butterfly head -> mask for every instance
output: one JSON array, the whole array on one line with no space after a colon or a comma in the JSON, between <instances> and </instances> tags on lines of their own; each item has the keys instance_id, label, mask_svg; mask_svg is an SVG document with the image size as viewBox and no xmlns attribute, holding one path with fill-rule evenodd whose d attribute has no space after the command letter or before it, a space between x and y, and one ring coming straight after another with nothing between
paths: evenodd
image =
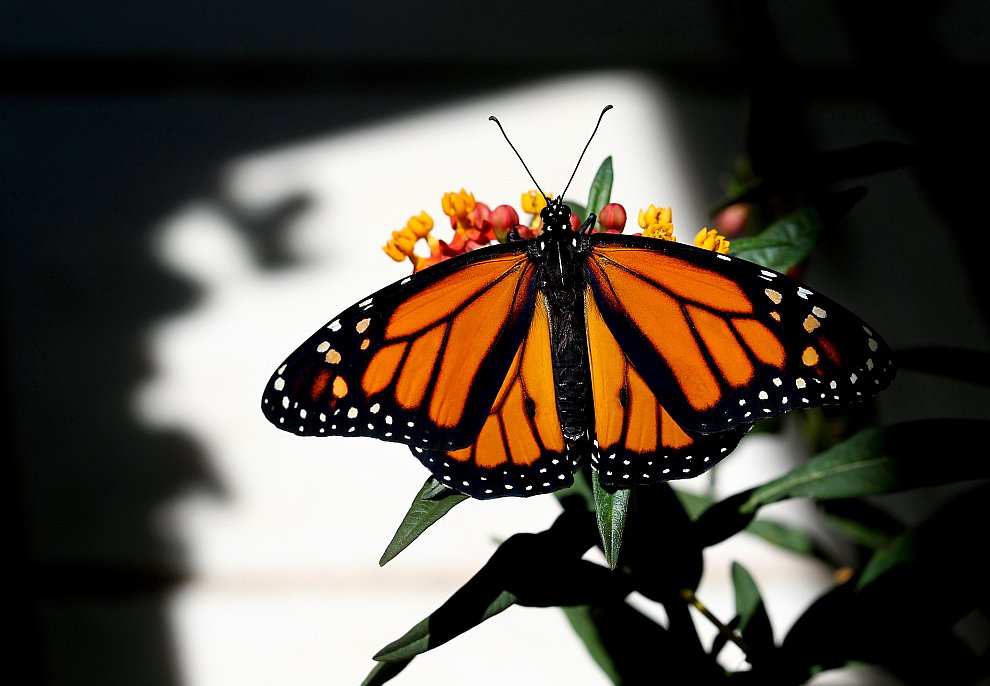
<instances>
[{"instance_id":1,"label":"butterfly head","mask_svg":"<svg viewBox=\"0 0 990 686\"><path fill-rule=\"evenodd\" d=\"M571 215L571 210L568 205L563 204L562 199L558 198L551 200L541 212L541 217L544 227L544 231L571 231L572 227L570 219Z\"/></svg>"}]
</instances>

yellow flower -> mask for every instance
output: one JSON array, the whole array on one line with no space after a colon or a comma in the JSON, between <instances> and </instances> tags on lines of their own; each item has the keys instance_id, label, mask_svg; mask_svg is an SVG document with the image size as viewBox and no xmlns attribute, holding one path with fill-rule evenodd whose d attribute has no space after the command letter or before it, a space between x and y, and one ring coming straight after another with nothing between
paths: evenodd
<instances>
[{"instance_id":1,"label":"yellow flower","mask_svg":"<svg viewBox=\"0 0 990 686\"><path fill-rule=\"evenodd\" d=\"M671 241L676 241L673 231L673 225L669 223L656 222L644 228L642 235L646 237Z\"/></svg>"},{"instance_id":2,"label":"yellow flower","mask_svg":"<svg viewBox=\"0 0 990 686\"><path fill-rule=\"evenodd\" d=\"M526 213L538 216L547 203L543 196L535 190L531 190L521 195L521 204L522 210Z\"/></svg>"},{"instance_id":3,"label":"yellow flower","mask_svg":"<svg viewBox=\"0 0 990 686\"><path fill-rule=\"evenodd\" d=\"M444 213L449 217L461 219L474 210L476 203L473 193L467 193L463 188L458 192L451 192L445 193L442 199L442 205Z\"/></svg>"},{"instance_id":4,"label":"yellow flower","mask_svg":"<svg viewBox=\"0 0 990 686\"><path fill-rule=\"evenodd\" d=\"M659 239L672 241L676 241L674 234L674 227L672 223L672 212L671 208L657 207L651 204L646 210L640 209L638 215L638 223L643 230L643 236Z\"/></svg>"},{"instance_id":5,"label":"yellow flower","mask_svg":"<svg viewBox=\"0 0 990 686\"><path fill-rule=\"evenodd\" d=\"M432 229L434 224L432 218L424 211L418 216L410 217L405 228L412 232L416 237L421 238L425 237Z\"/></svg>"},{"instance_id":6,"label":"yellow flower","mask_svg":"<svg viewBox=\"0 0 990 686\"><path fill-rule=\"evenodd\" d=\"M415 245L421 239L426 239L429 245L432 238L429 234L433 227L433 219L424 211L417 216L411 216L402 230L392 232L392 237L383 248L384 252L395 261L400 262L408 257L415 266L420 258L414 252Z\"/></svg>"},{"instance_id":7,"label":"yellow flower","mask_svg":"<svg viewBox=\"0 0 990 686\"><path fill-rule=\"evenodd\" d=\"M672 219L672 208L656 207L652 204L645 210L640 210L638 214L638 221L639 225L644 231L654 224L665 224L670 225L670 234L673 230Z\"/></svg>"},{"instance_id":8,"label":"yellow flower","mask_svg":"<svg viewBox=\"0 0 990 686\"><path fill-rule=\"evenodd\" d=\"M719 235L717 230L705 228L701 229L694 238L694 245L697 247L714 251L718 253L727 254L730 246L730 241Z\"/></svg>"}]
</instances>

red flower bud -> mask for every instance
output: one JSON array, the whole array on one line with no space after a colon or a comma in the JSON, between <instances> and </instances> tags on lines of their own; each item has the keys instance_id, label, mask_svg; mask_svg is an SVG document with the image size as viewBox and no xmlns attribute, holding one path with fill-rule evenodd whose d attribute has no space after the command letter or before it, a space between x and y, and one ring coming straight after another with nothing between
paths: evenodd
<instances>
[{"instance_id":1,"label":"red flower bud","mask_svg":"<svg viewBox=\"0 0 990 686\"><path fill-rule=\"evenodd\" d=\"M501 205L492 210L488 218L495 236L499 242L505 242L507 235L515 229L519 223L519 216L515 209L508 205Z\"/></svg>"},{"instance_id":2,"label":"red flower bud","mask_svg":"<svg viewBox=\"0 0 990 686\"><path fill-rule=\"evenodd\" d=\"M602 208L598 217L599 223L601 227L601 231L609 233L620 233L623 231L627 217L625 209L621 204L615 203L609 203Z\"/></svg>"},{"instance_id":3,"label":"red flower bud","mask_svg":"<svg viewBox=\"0 0 990 686\"><path fill-rule=\"evenodd\" d=\"M746 203L735 203L724 208L717 214L714 220L714 224L720 233L730 238L742 234L747 224L752 213L752 206Z\"/></svg>"}]
</instances>

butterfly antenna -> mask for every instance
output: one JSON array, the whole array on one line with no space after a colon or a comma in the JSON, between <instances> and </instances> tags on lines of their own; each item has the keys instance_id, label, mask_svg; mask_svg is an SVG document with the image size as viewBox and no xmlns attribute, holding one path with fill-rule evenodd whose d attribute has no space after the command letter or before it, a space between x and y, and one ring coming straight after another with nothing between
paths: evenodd
<instances>
[{"instance_id":1,"label":"butterfly antenna","mask_svg":"<svg viewBox=\"0 0 990 686\"><path fill-rule=\"evenodd\" d=\"M509 139L503 127L498 119L493 115L488 118L496 123L510 147L517 156L539 192L546 202L549 204L549 200L538 184L518 151Z\"/></svg>"},{"instance_id":2,"label":"butterfly antenna","mask_svg":"<svg viewBox=\"0 0 990 686\"><path fill-rule=\"evenodd\" d=\"M569 180L563 191L560 195L561 199L564 196L570 184L574 177L586 151L590 145L591 141L594 137L606 112L614 107L611 105L607 105L603 109L599 116L598 121L581 154Z\"/></svg>"}]
</instances>

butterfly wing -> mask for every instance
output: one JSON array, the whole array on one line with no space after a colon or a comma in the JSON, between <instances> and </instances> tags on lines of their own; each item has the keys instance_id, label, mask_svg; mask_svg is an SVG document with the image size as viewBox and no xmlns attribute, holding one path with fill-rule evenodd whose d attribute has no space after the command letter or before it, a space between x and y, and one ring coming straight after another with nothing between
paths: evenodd
<instances>
[{"instance_id":1,"label":"butterfly wing","mask_svg":"<svg viewBox=\"0 0 990 686\"><path fill-rule=\"evenodd\" d=\"M863 399L884 389L894 374L891 352L881 338L849 311L789 277L744 260L667 241L634 236L597 234L591 237L585 271L592 300L631 366L683 431L707 434L722 432L789 410Z\"/></svg>"},{"instance_id":2,"label":"butterfly wing","mask_svg":"<svg viewBox=\"0 0 990 686\"><path fill-rule=\"evenodd\" d=\"M473 497L485 499L507 496L528 496L555 491L570 485L578 463L568 457L556 405L550 344L550 326L544 297L538 294L533 316L475 441L462 449L452 451L434 450L412 447L413 452L439 481Z\"/></svg>"},{"instance_id":3,"label":"butterfly wing","mask_svg":"<svg viewBox=\"0 0 990 686\"><path fill-rule=\"evenodd\" d=\"M593 456L593 466L599 473L600 482L607 489L694 477L709 469L734 449L751 425L744 424L723 432L706 435L683 430L664 408L623 350L605 322L590 290L586 294L586 324L598 455Z\"/></svg>"},{"instance_id":4,"label":"butterfly wing","mask_svg":"<svg viewBox=\"0 0 990 686\"><path fill-rule=\"evenodd\" d=\"M290 355L269 380L262 402L263 412L276 427L301 435L314 436L336 435L367 436L435 449L457 449L475 441L530 325L536 300L534 268L522 243L498 245L448 260L387 287L346 310L320 329Z\"/></svg>"}]
</instances>

